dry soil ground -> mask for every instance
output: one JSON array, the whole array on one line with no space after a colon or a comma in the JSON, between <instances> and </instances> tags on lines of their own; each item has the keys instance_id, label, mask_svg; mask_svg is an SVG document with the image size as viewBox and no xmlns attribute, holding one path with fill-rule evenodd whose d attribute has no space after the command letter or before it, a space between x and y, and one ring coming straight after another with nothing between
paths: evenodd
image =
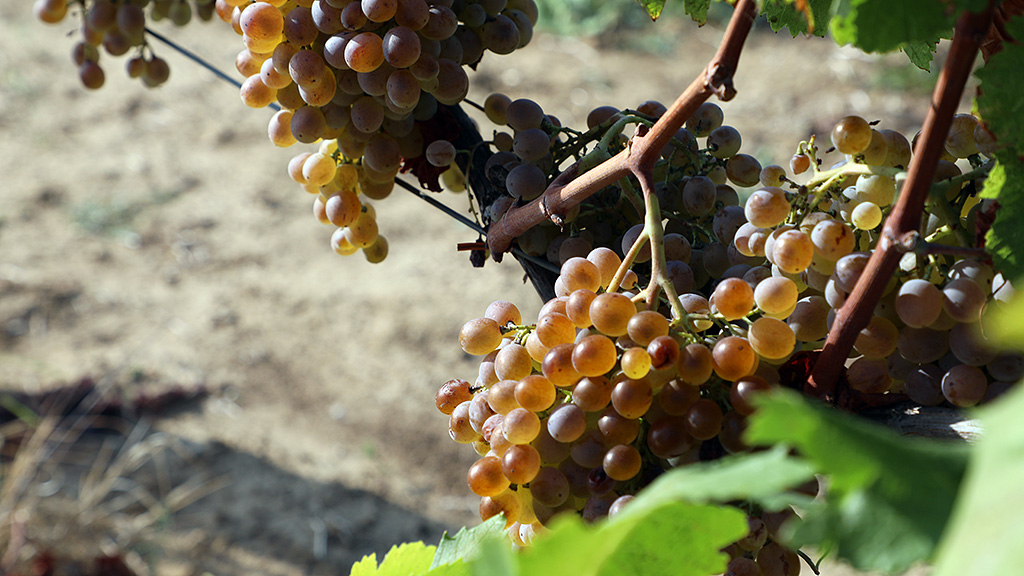
<instances>
[{"instance_id":1,"label":"dry soil ground","mask_svg":"<svg viewBox=\"0 0 1024 576\"><path fill-rule=\"evenodd\" d=\"M446 378L475 375L475 363L457 347L457 329L494 299L515 300L528 316L541 305L512 261L475 270L454 246L477 236L408 194L396 192L377 207L392 253L382 266L335 255L328 246L329 231L312 218L309 198L288 180L284 167L296 150L274 149L265 138L266 111L245 109L233 88L159 44L155 47L173 66L170 84L152 91L124 77L123 60L106 57L107 85L93 93L81 88L70 60L72 24L45 26L32 20L29 1L0 4L0 388L34 393L89 376L124 393L204 387L208 397L148 423L154 432L134 444L151 460L136 472L107 465L107 477L126 479L96 494L150 491L159 502L197 487L221 488L142 530L131 507L117 514L114 505L67 500L73 481L46 475L20 493L24 512L3 516L0 534L27 532L22 556L46 547L59 554L90 545L105 551L134 540L132 561L156 574L341 574L361 556L409 539L436 540L442 529L475 522L477 501L464 486L473 451L448 441L445 419L432 407L433 392ZM898 91L919 77L898 72L899 55L881 65L824 41L777 37L763 30L752 37L737 80L740 96L726 107L727 121L742 130L746 150L765 160L787 161L796 143L848 113L858 113L913 134L923 112L921 91ZM722 30L711 25L665 38L666 52L652 55L541 35L522 54L487 58L473 79L473 98L494 90L532 98L573 126L596 104L634 106L649 98L669 102L709 59ZM180 31L161 24L158 28L228 70L241 43L221 23L194 24ZM45 455L84 466L106 462L93 440L71 451ZM161 455L158 445L181 447L183 456ZM464 209L464 197L448 195L447 202Z\"/></svg>"}]
</instances>

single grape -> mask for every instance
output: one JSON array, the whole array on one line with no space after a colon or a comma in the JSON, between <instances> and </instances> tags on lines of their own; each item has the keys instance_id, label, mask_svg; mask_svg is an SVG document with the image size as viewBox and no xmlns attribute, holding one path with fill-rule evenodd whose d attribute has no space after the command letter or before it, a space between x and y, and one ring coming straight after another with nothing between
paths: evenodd
<instances>
[{"instance_id":1,"label":"single grape","mask_svg":"<svg viewBox=\"0 0 1024 576\"><path fill-rule=\"evenodd\" d=\"M754 308L754 292L748 284L739 278L728 278L719 283L711 296L710 303L726 320L734 320L744 317Z\"/></svg>"},{"instance_id":2,"label":"single grape","mask_svg":"<svg viewBox=\"0 0 1024 576\"><path fill-rule=\"evenodd\" d=\"M847 116L839 121L832 130L831 137L833 145L840 153L853 155L862 153L869 145L871 141L871 128L867 121L857 116Z\"/></svg>"},{"instance_id":3,"label":"single grape","mask_svg":"<svg viewBox=\"0 0 1024 576\"><path fill-rule=\"evenodd\" d=\"M467 481L471 490L479 496L497 496L508 488L509 482L502 472L502 464L500 458L489 456L480 459L470 467L467 477Z\"/></svg>"},{"instance_id":4,"label":"single grape","mask_svg":"<svg viewBox=\"0 0 1024 576\"><path fill-rule=\"evenodd\" d=\"M497 322L489 318L477 318L466 323L460 331L459 337L460 345L466 353L473 355L484 355L496 349L500 343L502 338L501 329Z\"/></svg>"},{"instance_id":5,"label":"single grape","mask_svg":"<svg viewBox=\"0 0 1024 576\"><path fill-rule=\"evenodd\" d=\"M753 322L748 333L748 340L755 351L764 358L778 360L786 357L793 352L796 339L794 332L784 321L770 317L762 317Z\"/></svg>"},{"instance_id":6,"label":"single grape","mask_svg":"<svg viewBox=\"0 0 1024 576\"><path fill-rule=\"evenodd\" d=\"M781 188L767 186L752 193L744 207L744 214L748 222L759 228L772 228L782 223L788 216L792 207Z\"/></svg>"},{"instance_id":7,"label":"single grape","mask_svg":"<svg viewBox=\"0 0 1024 576\"><path fill-rule=\"evenodd\" d=\"M750 344L745 338L734 336L727 336L716 342L712 351L713 371L726 381L733 381L749 374L755 369L757 362L757 356Z\"/></svg>"},{"instance_id":8,"label":"single grape","mask_svg":"<svg viewBox=\"0 0 1024 576\"><path fill-rule=\"evenodd\" d=\"M723 125L711 131L707 138L707 145L711 150L711 155L717 158L729 158L738 153L742 143L742 139L740 133L734 127Z\"/></svg>"},{"instance_id":9,"label":"single grape","mask_svg":"<svg viewBox=\"0 0 1024 576\"><path fill-rule=\"evenodd\" d=\"M576 344L572 354L572 363L576 370L583 376L592 377L600 376L610 371L615 365L617 361L617 354L614 342L605 336L594 334L584 338Z\"/></svg>"},{"instance_id":10,"label":"single grape","mask_svg":"<svg viewBox=\"0 0 1024 576\"><path fill-rule=\"evenodd\" d=\"M979 367L964 365L958 365L949 369L942 378L941 387L944 397L953 405L959 407L969 407L978 404L985 395L988 387L988 381L984 372Z\"/></svg>"}]
</instances>

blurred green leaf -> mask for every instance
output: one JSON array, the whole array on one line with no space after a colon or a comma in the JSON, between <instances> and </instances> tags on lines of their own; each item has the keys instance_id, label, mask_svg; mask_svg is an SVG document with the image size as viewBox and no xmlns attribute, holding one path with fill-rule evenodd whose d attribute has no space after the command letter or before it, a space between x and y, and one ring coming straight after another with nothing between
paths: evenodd
<instances>
[{"instance_id":1,"label":"blurred green leaf","mask_svg":"<svg viewBox=\"0 0 1024 576\"><path fill-rule=\"evenodd\" d=\"M454 536L449 536L447 532L443 534L437 548L430 567L433 568L461 560L466 561L478 555L482 545L487 541L504 538L505 518L499 515L471 528L462 527Z\"/></svg>"},{"instance_id":2,"label":"blurred green leaf","mask_svg":"<svg viewBox=\"0 0 1024 576\"><path fill-rule=\"evenodd\" d=\"M684 12L691 17L692 20L702 26L707 22L708 14L708 10L710 6L710 0L684 0Z\"/></svg>"},{"instance_id":3,"label":"blurred green leaf","mask_svg":"<svg viewBox=\"0 0 1024 576\"><path fill-rule=\"evenodd\" d=\"M1005 43L1002 51L992 56L976 75L981 81L977 103L978 111L986 126L998 139L1000 149L995 153L997 164L988 177L982 195L986 198L995 198L999 204L995 220L986 237L986 247L992 255L995 265L1009 278L1015 279L1024 276L1024 228L1020 224L1024 216L1024 99L1020 98L1024 91L1024 45ZM1024 37L1024 19L1016 18L1007 22L1007 31L1016 37Z\"/></svg>"},{"instance_id":4,"label":"blurred green leaf","mask_svg":"<svg viewBox=\"0 0 1024 576\"><path fill-rule=\"evenodd\" d=\"M425 573L429 570L435 551L435 547L426 545L422 542L414 542L393 546L378 567L375 553L367 556L353 565L350 576L418 576Z\"/></svg>"},{"instance_id":5,"label":"blurred green leaf","mask_svg":"<svg viewBox=\"0 0 1024 576\"><path fill-rule=\"evenodd\" d=\"M666 502L660 505L647 508L641 513L600 523L596 526L588 526L576 515L564 517L555 522L549 534L534 541L534 545L517 556L519 572L523 576L539 574L571 574L575 576L620 576L648 574L672 574L676 576L701 576L724 571L727 557L718 550L747 534L746 514L734 508L708 505L695 505L682 502Z\"/></svg>"},{"instance_id":6,"label":"blurred green leaf","mask_svg":"<svg viewBox=\"0 0 1024 576\"><path fill-rule=\"evenodd\" d=\"M930 66L937 48L938 42L937 41L924 41L910 42L902 46L901 49L915 66L925 71L930 71Z\"/></svg>"},{"instance_id":7,"label":"blurred green leaf","mask_svg":"<svg viewBox=\"0 0 1024 576\"><path fill-rule=\"evenodd\" d=\"M786 391L763 398L756 416L751 419L747 434L748 441L755 444L788 444L809 460L817 471L829 476L829 493L827 499L808 508L806 518L793 535L792 546L797 547L812 543L818 546L832 546L839 556L861 570L901 571L932 556L950 513L966 464L966 449L953 443L899 436L887 428L860 420L831 408L809 402L795 393Z\"/></svg>"},{"instance_id":8,"label":"blurred green leaf","mask_svg":"<svg viewBox=\"0 0 1024 576\"><path fill-rule=\"evenodd\" d=\"M946 3L929 0L849 0L838 2L836 12L829 29L838 44L851 44L867 52L889 52L912 43L931 42L950 37L958 11L949 9Z\"/></svg>"},{"instance_id":9,"label":"blurred green leaf","mask_svg":"<svg viewBox=\"0 0 1024 576\"><path fill-rule=\"evenodd\" d=\"M636 0L647 12L650 16L652 20L657 20L665 6L666 0ZM705 0L706 4L707 0ZM706 6L705 11L706 13Z\"/></svg>"},{"instance_id":10,"label":"blurred green leaf","mask_svg":"<svg viewBox=\"0 0 1024 576\"><path fill-rule=\"evenodd\" d=\"M768 21L773 31L777 32L787 27L793 37L808 33L811 27L806 14L796 6L795 0L765 0L762 7L762 13ZM824 37L828 30L829 22L831 17L833 0L808 0L807 4L810 8L813 19L813 34L820 37Z\"/></svg>"},{"instance_id":11,"label":"blurred green leaf","mask_svg":"<svg viewBox=\"0 0 1024 576\"><path fill-rule=\"evenodd\" d=\"M1024 539L1024 523L1020 520L1024 505L1024 429L1019 420L1024 410L1024 390L1019 387L991 406L977 412L985 434L973 451L962 493L957 502L950 526L943 539L934 576L960 576L968 574L1015 574L1020 572L1020 546Z\"/></svg>"}]
</instances>

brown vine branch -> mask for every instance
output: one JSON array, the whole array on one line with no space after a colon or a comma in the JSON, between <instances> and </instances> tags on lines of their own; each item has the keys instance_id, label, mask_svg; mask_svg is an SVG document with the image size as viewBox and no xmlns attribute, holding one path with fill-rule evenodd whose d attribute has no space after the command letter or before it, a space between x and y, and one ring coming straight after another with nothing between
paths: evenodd
<instances>
[{"instance_id":1,"label":"brown vine branch","mask_svg":"<svg viewBox=\"0 0 1024 576\"><path fill-rule=\"evenodd\" d=\"M965 12L958 19L948 57L933 92L932 103L922 128L919 145L909 167L908 174L898 200L884 224L878 243L865 269L843 307L838 310L832 329L804 387L805 393L832 402L836 401L837 385L846 360L859 334L868 324L875 308L905 251L902 241L908 233L917 232L936 168L955 113L981 43L991 25L994 2L990 0L986 9L980 13Z\"/></svg>"},{"instance_id":2,"label":"brown vine branch","mask_svg":"<svg viewBox=\"0 0 1024 576\"><path fill-rule=\"evenodd\" d=\"M643 169L650 170L669 141L701 104L714 94L723 100L730 100L735 94L732 81L744 43L757 14L757 7L754 0L738 0L719 49L702 73L686 88L669 109L645 135L636 137L627 149L579 176L579 162L570 167L552 182L542 196L528 204L511 209L488 229L488 245L493 258L500 261L502 255L509 250L514 239L554 215L564 214L597 192L629 174L639 175Z\"/></svg>"}]
</instances>

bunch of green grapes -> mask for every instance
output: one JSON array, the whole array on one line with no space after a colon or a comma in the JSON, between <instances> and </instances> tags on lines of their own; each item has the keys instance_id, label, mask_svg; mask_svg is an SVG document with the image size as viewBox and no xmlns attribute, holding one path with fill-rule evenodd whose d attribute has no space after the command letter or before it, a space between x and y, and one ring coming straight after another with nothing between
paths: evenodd
<instances>
[{"instance_id":1,"label":"bunch of green grapes","mask_svg":"<svg viewBox=\"0 0 1024 576\"><path fill-rule=\"evenodd\" d=\"M469 488L481 498L481 517L504 513L512 541L523 546L557 513L578 513L591 520L615 513L658 474L671 467L748 450L741 437L756 397L782 385L803 387L789 378L800 352L820 350L835 316L862 272L912 156L912 144L896 131L876 130L861 118L844 118L832 133L836 151L845 156L826 172L814 143L802 143L789 171L777 165L765 166L740 152L740 133L725 124L720 107L705 103L681 131L656 168L667 275L679 295L677 304L663 298L656 309L647 310L640 290L650 279L650 250L629 250L643 229L624 207L629 191L614 186L600 194L619 198L617 221L603 222L605 238L597 247L573 238L598 237L589 225L568 217L559 248L540 251L528 233L518 239L521 248L545 255L560 267L553 298L544 305L535 322L525 322L514 304L498 301L462 328L459 339L464 352L482 357L476 378L446 382L435 397L454 441L473 445L480 458L468 473ZM908 253L852 352L846 368L846 385L863 397L906 399L921 405L973 406L996 397L1024 375L1024 354L994 348L980 329L985 306L1007 300L1014 288L983 260L921 250ZM979 182L984 176L957 179L963 169L983 167L992 144L974 117L960 114L955 121L937 181L949 181L946 197L929 204L921 232L923 241L976 249ZM778 525L779 516L753 514L750 536L730 547L732 573L796 574L795 555L765 536ZM503 166L506 179L520 166L553 166L551 158L514 153ZM546 156L557 154L564 140L549 118L539 120L550 144ZM732 183L752 190L743 206ZM532 128L513 127L514 138Z\"/></svg>"},{"instance_id":2,"label":"bunch of green grapes","mask_svg":"<svg viewBox=\"0 0 1024 576\"><path fill-rule=\"evenodd\" d=\"M168 20L179 26L188 25L194 14L204 21L210 21L217 10L214 0L35 0L33 7L36 17L45 23L56 24L64 21L69 11L78 11L81 21L78 32L82 38L73 46L72 57L83 85L90 89L99 89L105 83L105 73L100 64L101 47L110 56L121 56L134 51L126 66L128 76L138 78L146 87L157 87L169 79L170 69L166 61L155 55L145 39L145 29L147 18L152 21Z\"/></svg>"},{"instance_id":3,"label":"bunch of green grapes","mask_svg":"<svg viewBox=\"0 0 1024 576\"><path fill-rule=\"evenodd\" d=\"M308 192L315 194L314 213L321 222L337 227L330 243L342 255L362 250L369 261L380 262L387 254L387 242L379 233L372 211L363 199L381 200L391 193L397 173L425 156L433 166L451 166L455 155L452 130L437 127L438 105L456 105L467 96L469 81L465 68L477 64L486 50L505 55L529 42L538 13L533 0L290 0L280 3L225 0L233 6L229 18L247 46L239 55L237 68L246 78L240 91L243 102L252 107L264 107L276 102L281 108L270 121L267 134L276 146L321 142L318 152L298 154L289 165L290 176ZM461 179L457 168L446 170L448 187L456 187Z\"/></svg>"}]
</instances>

